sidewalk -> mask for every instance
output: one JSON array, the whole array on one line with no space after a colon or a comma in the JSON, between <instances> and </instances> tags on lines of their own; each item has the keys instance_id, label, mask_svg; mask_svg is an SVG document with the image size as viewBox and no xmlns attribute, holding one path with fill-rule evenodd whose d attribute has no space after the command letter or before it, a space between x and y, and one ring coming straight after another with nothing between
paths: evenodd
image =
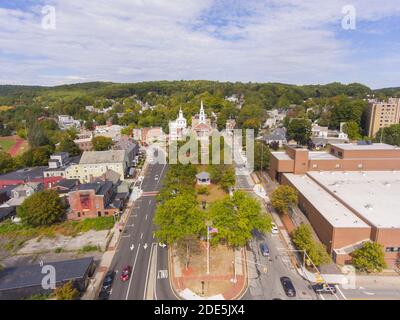
<instances>
[{"instance_id":1,"label":"sidewalk","mask_svg":"<svg viewBox=\"0 0 400 320\"><path fill-rule=\"evenodd\" d=\"M272 216L274 221L280 230L280 234L284 241L288 250L294 250L296 249L293 244L291 239L290 234L296 227L302 223L310 224L307 219L299 209L295 207L293 217L287 215L281 216L270 206L268 206L268 210ZM342 282L344 276L335 263L331 263L326 265L321 266L320 269L323 278L338 279ZM297 258L292 252L290 254L293 264L297 269L299 274L306 280L316 282L316 276L308 272L303 272L302 267ZM273 181L263 173L260 178L264 187L267 191L268 196L279 185ZM312 228L314 239L319 240L314 230Z\"/></svg>"},{"instance_id":2,"label":"sidewalk","mask_svg":"<svg viewBox=\"0 0 400 320\"><path fill-rule=\"evenodd\" d=\"M211 272L208 276L205 271L201 266L193 264L186 270L184 270L175 249L170 247L169 252L169 266L171 277L170 281L173 290L178 297L184 300L235 300L240 299L247 289L247 276L246 253L245 249L235 250L232 256L235 262L233 267L233 260L227 262L215 254L210 261L210 268ZM234 274L234 267L236 271L236 282ZM206 264L204 260L203 266Z\"/></svg>"},{"instance_id":3,"label":"sidewalk","mask_svg":"<svg viewBox=\"0 0 400 320\"><path fill-rule=\"evenodd\" d=\"M133 210L135 202L133 201L131 195L127 206L119 221L116 223L111 231L107 248L102 257L94 275L91 279L86 290L81 299L82 300L95 300L98 296L100 292L102 282L107 272L110 267L123 232L120 232L120 228L124 230L128 219ZM143 176L147 169L147 161L146 161L141 172L141 176Z\"/></svg>"}]
</instances>

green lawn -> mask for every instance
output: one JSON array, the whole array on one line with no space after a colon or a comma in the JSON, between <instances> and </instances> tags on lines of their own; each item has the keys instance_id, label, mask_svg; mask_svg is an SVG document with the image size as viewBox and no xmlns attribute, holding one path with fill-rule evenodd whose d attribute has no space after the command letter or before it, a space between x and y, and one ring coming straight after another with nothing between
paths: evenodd
<instances>
[{"instance_id":1,"label":"green lawn","mask_svg":"<svg viewBox=\"0 0 400 320\"><path fill-rule=\"evenodd\" d=\"M53 237L59 234L66 236L74 236L92 230L100 231L103 230L108 230L112 228L114 224L114 217L101 217L79 221L68 221L50 226L40 227L35 228L19 224L15 224L8 220L0 224L0 236L9 237L13 237L20 236L32 238L37 237Z\"/></svg>"},{"instance_id":2,"label":"green lawn","mask_svg":"<svg viewBox=\"0 0 400 320\"><path fill-rule=\"evenodd\" d=\"M7 152L8 151L15 145L15 140L13 139L0 139L0 150L3 151Z\"/></svg>"}]
</instances>

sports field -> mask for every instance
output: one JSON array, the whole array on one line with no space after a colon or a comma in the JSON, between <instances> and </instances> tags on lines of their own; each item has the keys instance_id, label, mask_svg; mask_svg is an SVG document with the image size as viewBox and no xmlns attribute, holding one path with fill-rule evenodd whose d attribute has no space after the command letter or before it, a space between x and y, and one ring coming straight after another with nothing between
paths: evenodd
<instances>
[{"instance_id":1,"label":"sports field","mask_svg":"<svg viewBox=\"0 0 400 320\"><path fill-rule=\"evenodd\" d=\"M0 137L0 151L8 152L13 157L18 155L28 150L28 145L27 141L17 136L10 136L6 137Z\"/></svg>"}]
</instances>

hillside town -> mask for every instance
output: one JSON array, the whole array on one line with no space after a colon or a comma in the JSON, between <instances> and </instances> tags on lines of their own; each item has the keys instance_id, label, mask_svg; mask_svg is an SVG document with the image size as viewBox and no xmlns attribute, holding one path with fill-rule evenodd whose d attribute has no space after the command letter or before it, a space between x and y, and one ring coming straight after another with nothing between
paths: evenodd
<instances>
[{"instance_id":1,"label":"hillside town","mask_svg":"<svg viewBox=\"0 0 400 320\"><path fill-rule=\"evenodd\" d=\"M29 303L32 309L6 305L11 301L46 301L39 314L59 314L65 307L78 316L78 309L70 303L57 305L57 313L48 312L47 301L66 300L83 306L89 300L97 306L89 306L92 318L102 309L115 313L124 307L145 318L250 318L271 315L271 309L285 316L299 315L300 308L286 308L283 302L309 304L312 315L326 315L326 303L341 305L330 312L336 316L350 306L349 300L400 300L400 211L397 206L400 193L400 94L397 46L399 9L392 0L345 3L338 1L156 1L51 1L6 1L0 4L0 58L2 69L0 76L0 300L18 316L19 309L32 311L39 303ZM371 306L352 308L358 313L371 310Z\"/></svg>"}]
</instances>

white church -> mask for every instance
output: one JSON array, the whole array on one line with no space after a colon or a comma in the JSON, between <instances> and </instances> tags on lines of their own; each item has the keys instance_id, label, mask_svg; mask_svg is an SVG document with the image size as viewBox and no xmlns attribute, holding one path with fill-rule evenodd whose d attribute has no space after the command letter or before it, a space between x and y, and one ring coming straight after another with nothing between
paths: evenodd
<instances>
[{"instance_id":1,"label":"white church","mask_svg":"<svg viewBox=\"0 0 400 320\"><path fill-rule=\"evenodd\" d=\"M169 124L169 137L171 141L174 141L179 140L184 136L186 135L187 131L187 121L183 114L183 113L182 109L180 109L178 117L175 121L170 121Z\"/></svg>"},{"instance_id":2,"label":"white church","mask_svg":"<svg viewBox=\"0 0 400 320\"><path fill-rule=\"evenodd\" d=\"M191 129L195 132L198 138L209 137L212 133L214 129L211 123L211 121L207 116L205 112L204 107L203 101L202 100L199 113L192 117L192 125ZM169 127L170 141L179 140L188 134L190 128L187 127L187 121L183 114L182 108L180 109L178 117L175 121L169 121Z\"/></svg>"}]
</instances>

